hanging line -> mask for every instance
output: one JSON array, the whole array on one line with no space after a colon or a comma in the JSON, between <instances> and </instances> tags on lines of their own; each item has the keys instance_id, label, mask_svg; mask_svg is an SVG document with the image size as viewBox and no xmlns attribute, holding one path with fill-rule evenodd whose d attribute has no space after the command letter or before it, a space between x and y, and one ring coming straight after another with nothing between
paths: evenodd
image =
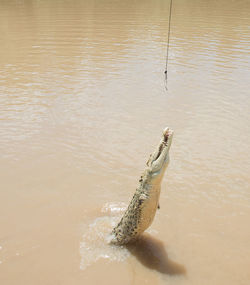
<instances>
[{"instance_id":1,"label":"hanging line","mask_svg":"<svg viewBox=\"0 0 250 285\"><path fill-rule=\"evenodd\" d=\"M172 0L170 0L169 16L168 27L168 34L167 47L166 62L165 73L164 71L165 75L165 86L166 90L168 90L167 85L167 71L168 65L169 49L170 33L171 26L171 22L172 6Z\"/></svg>"}]
</instances>

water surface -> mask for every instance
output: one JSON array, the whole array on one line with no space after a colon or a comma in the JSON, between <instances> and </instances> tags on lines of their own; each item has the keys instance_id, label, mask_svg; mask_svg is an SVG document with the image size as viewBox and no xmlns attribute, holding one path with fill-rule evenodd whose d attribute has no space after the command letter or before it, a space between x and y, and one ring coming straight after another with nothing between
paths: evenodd
<instances>
[{"instance_id":1,"label":"water surface","mask_svg":"<svg viewBox=\"0 0 250 285\"><path fill-rule=\"evenodd\" d=\"M249 190L250 100L249 94L250 38L249 34L250 4L248 0L232 1L214 1L174 0L173 5L168 70L168 93L164 86L164 75L169 7L169 1L158 0L122 1L107 0L63 1L0 1L0 229L0 284L166 284L205 284L248 285L250 278L250 194ZM176 132L171 149L171 162L162 186L161 207L149 231L137 245L124 248L109 247L105 242L107 234L132 196L149 155L158 142L162 131L168 125Z\"/></svg>"}]
</instances>

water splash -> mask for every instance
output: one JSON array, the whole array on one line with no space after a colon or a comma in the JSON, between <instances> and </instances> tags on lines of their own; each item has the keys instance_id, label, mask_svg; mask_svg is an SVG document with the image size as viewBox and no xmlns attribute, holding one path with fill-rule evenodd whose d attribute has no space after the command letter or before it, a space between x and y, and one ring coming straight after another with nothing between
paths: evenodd
<instances>
[{"instance_id":1,"label":"water splash","mask_svg":"<svg viewBox=\"0 0 250 285\"><path fill-rule=\"evenodd\" d=\"M81 270L85 270L89 266L95 263L100 259L107 259L107 261L117 261L121 262L127 259L128 256L130 255L128 250L124 247L120 246L120 247L113 245L109 244L109 242L112 238L110 234L113 228L118 222L122 214L126 208L126 205L122 203L118 204L111 203L109 204L105 204L102 209L99 217L97 217L88 224L85 225L85 231L82 237L82 241L80 244L80 253L81 257L80 268Z\"/></svg>"}]
</instances>

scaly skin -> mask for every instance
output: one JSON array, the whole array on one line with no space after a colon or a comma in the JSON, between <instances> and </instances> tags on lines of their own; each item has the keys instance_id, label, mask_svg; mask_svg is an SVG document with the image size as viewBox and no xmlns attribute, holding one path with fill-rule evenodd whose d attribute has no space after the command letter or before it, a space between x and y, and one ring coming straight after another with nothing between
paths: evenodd
<instances>
[{"instance_id":1,"label":"scaly skin","mask_svg":"<svg viewBox=\"0 0 250 285\"><path fill-rule=\"evenodd\" d=\"M118 244L118 245L125 244L136 239L140 235L150 226L154 218L158 206L161 187L161 182L169 162L169 152L173 135L173 131L168 128L166 128L163 132L162 138L155 152L151 154L144 172L139 181L140 183L126 211L117 226L113 229L111 234L112 238L111 243Z\"/></svg>"}]
</instances>

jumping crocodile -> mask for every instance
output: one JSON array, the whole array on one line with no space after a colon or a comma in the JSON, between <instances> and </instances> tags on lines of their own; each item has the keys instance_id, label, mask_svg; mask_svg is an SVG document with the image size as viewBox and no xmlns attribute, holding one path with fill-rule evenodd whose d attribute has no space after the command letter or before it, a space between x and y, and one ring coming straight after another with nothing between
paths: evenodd
<instances>
[{"instance_id":1,"label":"jumping crocodile","mask_svg":"<svg viewBox=\"0 0 250 285\"><path fill-rule=\"evenodd\" d=\"M149 159L147 162L147 166L139 181L140 183L132 199L119 223L111 232L111 243L122 245L134 240L140 235L152 224L156 211L159 206L159 199L161 188L161 182L169 162L169 152L173 135L173 131L168 128L164 129L162 137L154 153L150 155Z\"/></svg>"}]
</instances>

